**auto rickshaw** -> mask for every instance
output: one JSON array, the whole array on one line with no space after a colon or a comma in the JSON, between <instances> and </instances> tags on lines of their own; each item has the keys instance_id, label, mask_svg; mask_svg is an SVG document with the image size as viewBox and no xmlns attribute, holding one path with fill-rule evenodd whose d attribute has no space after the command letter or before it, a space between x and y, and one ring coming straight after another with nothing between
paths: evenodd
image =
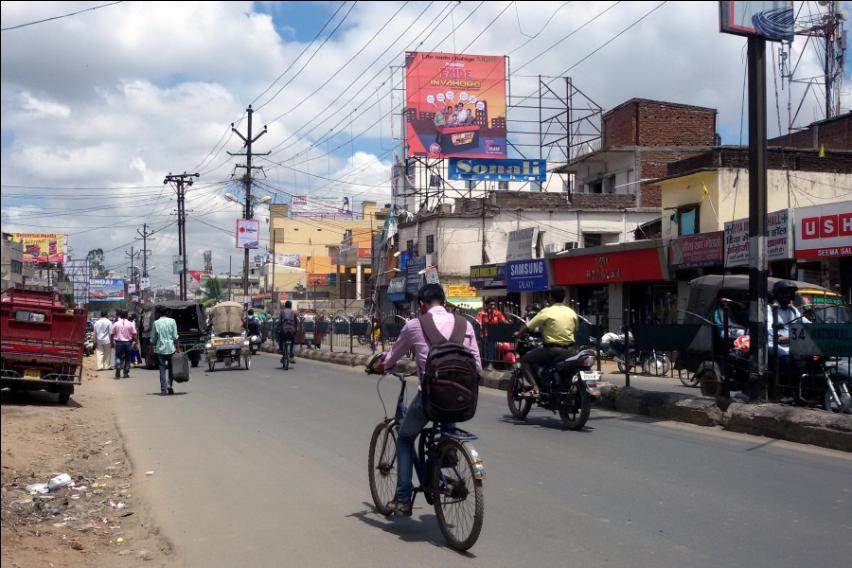
<instances>
[{"instance_id":1,"label":"auto rickshaw","mask_svg":"<svg viewBox=\"0 0 852 568\"><path fill-rule=\"evenodd\" d=\"M691 372L703 395L727 397L738 390L750 397L757 394L751 391L760 386L750 380L751 364L749 352L749 277L745 275L706 275L690 281L688 302L684 323L693 325L697 330L688 348L678 354L677 367ZM847 409L849 394L849 356L820 357L818 353L809 353L804 357L781 358L776 350L769 348L769 394L771 400L786 401L805 406L819 406L829 410ZM791 281L796 288L793 304L811 324L850 325L852 313L839 294L810 283ZM779 278L769 278L768 286L771 291Z\"/></svg>"},{"instance_id":2,"label":"auto rickshaw","mask_svg":"<svg viewBox=\"0 0 852 568\"><path fill-rule=\"evenodd\" d=\"M234 365L239 368L249 369L251 364L250 342L244 327L243 305L237 302L227 301L218 303L208 310L211 334L205 346L206 355L209 371L214 371L217 363L224 363L226 369Z\"/></svg>"}]
</instances>

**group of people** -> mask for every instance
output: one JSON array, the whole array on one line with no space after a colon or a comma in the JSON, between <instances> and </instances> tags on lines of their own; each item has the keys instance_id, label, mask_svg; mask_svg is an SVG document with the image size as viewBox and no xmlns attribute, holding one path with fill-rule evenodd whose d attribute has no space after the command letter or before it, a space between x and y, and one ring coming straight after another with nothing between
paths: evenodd
<instances>
[{"instance_id":1,"label":"group of people","mask_svg":"<svg viewBox=\"0 0 852 568\"><path fill-rule=\"evenodd\" d=\"M435 114L434 123L436 127L451 126L465 126L475 123L476 119L475 107L469 108L460 102L455 105L447 105L444 110L440 110Z\"/></svg>"},{"instance_id":2,"label":"group of people","mask_svg":"<svg viewBox=\"0 0 852 568\"><path fill-rule=\"evenodd\" d=\"M130 365L136 366L142 363L138 331L135 314L128 314L127 310L118 309L114 318L110 318L107 312L101 312L101 317L93 323L95 343L96 366L98 371L115 369L115 379L130 378ZM161 395L174 394L173 386L172 357L179 347L177 325L174 319L161 314L153 324L150 335L159 368Z\"/></svg>"}]
</instances>

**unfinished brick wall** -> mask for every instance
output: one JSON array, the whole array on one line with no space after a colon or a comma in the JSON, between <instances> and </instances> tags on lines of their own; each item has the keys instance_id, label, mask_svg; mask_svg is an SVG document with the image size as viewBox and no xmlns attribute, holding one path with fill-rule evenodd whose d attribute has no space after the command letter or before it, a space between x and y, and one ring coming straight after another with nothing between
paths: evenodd
<instances>
[{"instance_id":1,"label":"unfinished brick wall","mask_svg":"<svg viewBox=\"0 0 852 568\"><path fill-rule=\"evenodd\" d=\"M573 195L572 200L573 207L579 209L620 209L637 207L636 196L631 194L587 194L579 193Z\"/></svg>"},{"instance_id":2,"label":"unfinished brick wall","mask_svg":"<svg viewBox=\"0 0 852 568\"><path fill-rule=\"evenodd\" d=\"M644 99L632 99L603 115L603 145L605 149L622 146L639 146L650 147L673 146L702 146L707 147L715 145L716 123L716 111L712 109Z\"/></svg>"},{"instance_id":3,"label":"unfinished brick wall","mask_svg":"<svg viewBox=\"0 0 852 568\"><path fill-rule=\"evenodd\" d=\"M769 140L767 145L772 146L802 148L818 148L824 145L825 149L840 150L852 150L852 113L848 113L833 120L811 125L808 129L777 137Z\"/></svg>"}]
</instances>

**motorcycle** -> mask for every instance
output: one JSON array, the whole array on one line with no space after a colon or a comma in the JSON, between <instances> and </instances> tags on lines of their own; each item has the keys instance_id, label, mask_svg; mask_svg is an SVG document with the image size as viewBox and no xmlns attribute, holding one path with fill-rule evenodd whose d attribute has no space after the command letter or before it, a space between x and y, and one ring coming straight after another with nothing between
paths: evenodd
<instances>
[{"instance_id":1,"label":"motorcycle","mask_svg":"<svg viewBox=\"0 0 852 568\"><path fill-rule=\"evenodd\" d=\"M603 354L610 357L616 362L619 372L623 374L628 371L633 372L638 368L645 374L655 376L666 376L671 369L671 360L668 354L653 349L649 351L642 351L631 348L627 350L626 335L609 332L601 337L600 344ZM631 334L629 339L633 339Z\"/></svg>"},{"instance_id":2,"label":"motorcycle","mask_svg":"<svg viewBox=\"0 0 852 568\"><path fill-rule=\"evenodd\" d=\"M249 337L249 346L251 355L255 355L258 351L261 344L262 344L262 340L260 336L255 334Z\"/></svg>"},{"instance_id":3,"label":"motorcycle","mask_svg":"<svg viewBox=\"0 0 852 568\"><path fill-rule=\"evenodd\" d=\"M595 362L595 352L590 349L581 349L576 354L556 361L538 373L540 392L526 379L519 360L513 368L507 394L507 400L510 412L515 419L524 420L534 404L559 415L565 427L570 430L581 430L589 418L592 402L601 395L598 385L599 373L591 369ZM543 344L540 338L529 335L518 340L516 349L519 357Z\"/></svg>"},{"instance_id":4,"label":"motorcycle","mask_svg":"<svg viewBox=\"0 0 852 568\"><path fill-rule=\"evenodd\" d=\"M83 343L83 352L85 356L89 356L93 354L95 350L94 332L88 331L85 335Z\"/></svg>"}]
</instances>

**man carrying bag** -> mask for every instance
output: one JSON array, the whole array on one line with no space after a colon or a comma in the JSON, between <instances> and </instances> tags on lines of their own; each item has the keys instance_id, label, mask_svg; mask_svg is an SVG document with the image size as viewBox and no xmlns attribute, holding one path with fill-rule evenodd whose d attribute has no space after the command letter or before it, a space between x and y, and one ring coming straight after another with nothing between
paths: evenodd
<instances>
[{"instance_id":1,"label":"man carrying bag","mask_svg":"<svg viewBox=\"0 0 852 568\"><path fill-rule=\"evenodd\" d=\"M189 363L186 354L181 352L176 352L178 347L178 333L175 320L164 315L160 315L154 323L150 341L154 343L159 370L161 395L170 395L175 394L172 385L174 381L185 382L189 380ZM168 368L168 383L165 375Z\"/></svg>"}]
</instances>

